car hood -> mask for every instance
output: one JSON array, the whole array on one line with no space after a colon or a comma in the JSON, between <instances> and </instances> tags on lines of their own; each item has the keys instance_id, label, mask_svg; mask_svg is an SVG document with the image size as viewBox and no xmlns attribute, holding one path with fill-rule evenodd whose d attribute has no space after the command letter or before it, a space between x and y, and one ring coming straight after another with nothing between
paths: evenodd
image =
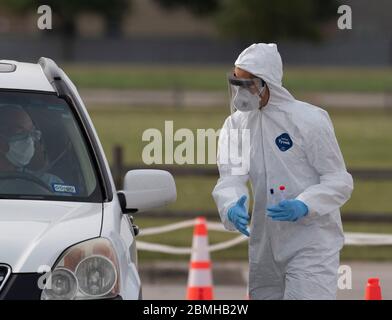
<instances>
[{"instance_id":1,"label":"car hood","mask_svg":"<svg viewBox=\"0 0 392 320\"><path fill-rule=\"evenodd\" d=\"M36 272L45 265L52 267L63 251L76 243L99 236L101 228L103 207L101 203L58 202L54 201L19 200L0 200L0 263L5 263L11 266L13 273L30 272Z\"/></svg>"}]
</instances>

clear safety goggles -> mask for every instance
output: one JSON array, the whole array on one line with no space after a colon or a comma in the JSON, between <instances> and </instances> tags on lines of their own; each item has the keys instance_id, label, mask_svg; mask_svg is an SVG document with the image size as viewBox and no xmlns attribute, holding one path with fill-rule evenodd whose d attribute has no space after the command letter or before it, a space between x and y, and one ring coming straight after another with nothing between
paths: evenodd
<instances>
[{"instance_id":1,"label":"clear safety goggles","mask_svg":"<svg viewBox=\"0 0 392 320\"><path fill-rule=\"evenodd\" d=\"M236 77L233 73L228 73L228 85L230 101L230 108L232 113L237 110L246 111L247 107L249 110L259 107L259 101L264 93L266 87L266 83L263 79L255 77L250 79L240 78ZM241 106L239 105L239 101L241 101ZM241 98L239 99L240 94ZM248 106L245 105L248 104Z\"/></svg>"}]
</instances>

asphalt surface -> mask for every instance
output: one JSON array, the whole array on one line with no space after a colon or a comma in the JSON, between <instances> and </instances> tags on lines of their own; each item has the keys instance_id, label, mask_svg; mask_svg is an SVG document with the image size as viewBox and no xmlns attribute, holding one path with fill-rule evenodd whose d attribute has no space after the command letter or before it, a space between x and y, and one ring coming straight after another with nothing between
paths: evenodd
<instances>
[{"instance_id":1,"label":"asphalt surface","mask_svg":"<svg viewBox=\"0 0 392 320\"><path fill-rule=\"evenodd\" d=\"M187 263L178 263L158 262L154 264L140 265L140 270L143 286L143 298L149 300L157 300L161 299L172 300L182 300L186 298L187 275ZM372 262L343 262L340 264L351 268L351 287L347 269L340 269L343 271L340 275L341 285L346 286L338 290L338 300L363 300L367 279L372 277L376 277L380 278L380 283L384 300L392 300L392 263ZM214 299L225 300L242 300L247 299L247 263L215 263L213 267L214 295Z\"/></svg>"}]
</instances>

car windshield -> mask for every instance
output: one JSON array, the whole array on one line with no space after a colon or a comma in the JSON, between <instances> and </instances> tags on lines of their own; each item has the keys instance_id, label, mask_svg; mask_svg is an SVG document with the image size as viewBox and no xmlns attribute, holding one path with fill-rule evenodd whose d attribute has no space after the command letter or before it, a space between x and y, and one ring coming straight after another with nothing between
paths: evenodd
<instances>
[{"instance_id":1,"label":"car windshield","mask_svg":"<svg viewBox=\"0 0 392 320\"><path fill-rule=\"evenodd\" d=\"M0 198L19 198L70 201L93 202L102 202L102 194L89 145L71 108L66 101L53 94L45 93L30 93L18 91L0 91Z\"/></svg>"}]
</instances>

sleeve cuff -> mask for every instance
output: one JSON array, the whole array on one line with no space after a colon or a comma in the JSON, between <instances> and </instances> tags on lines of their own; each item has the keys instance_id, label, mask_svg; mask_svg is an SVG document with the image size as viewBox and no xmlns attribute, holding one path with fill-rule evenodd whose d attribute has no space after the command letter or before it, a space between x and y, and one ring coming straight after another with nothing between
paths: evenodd
<instances>
[{"instance_id":1,"label":"sleeve cuff","mask_svg":"<svg viewBox=\"0 0 392 320\"><path fill-rule=\"evenodd\" d=\"M233 223L229 220L228 216L228 212L231 206L235 204L235 201L228 206L227 207L224 211L223 216L221 218L223 224L226 229L230 231L236 231L236 229Z\"/></svg>"},{"instance_id":2,"label":"sleeve cuff","mask_svg":"<svg viewBox=\"0 0 392 320\"><path fill-rule=\"evenodd\" d=\"M302 202L306 205L308 209L308 213L307 213L306 217L313 217L317 216L317 214L316 210L312 207L310 199L304 194L300 194L300 195L296 197L296 200L298 200Z\"/></svg>"}]
</instances>

